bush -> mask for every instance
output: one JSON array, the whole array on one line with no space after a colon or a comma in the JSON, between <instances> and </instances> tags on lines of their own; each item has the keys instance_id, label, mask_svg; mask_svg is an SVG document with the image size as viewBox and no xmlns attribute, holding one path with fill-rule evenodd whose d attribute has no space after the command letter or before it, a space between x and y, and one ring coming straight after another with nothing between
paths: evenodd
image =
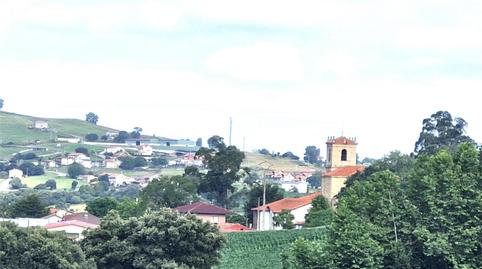
<instances>
[{"instance_id":1,"label":"bush","mask_svg":"<svg viewBox=\"0 0 482 269\"><path fill-rule=\"evenodd\" d=\"M89 133L91 134L87 134L85 137L85 140L91 142L96 141L100 138L99 137L98 135L94 133Z\"/></svg>"},{"instance_id":2,"label":"bush","mask_svg":"<svg viewBox=\"0 0 482 269\"><path fill-rule=\"evenodd\" d=\"M87 156L89 156L89 150L87 148L83 147L77 147L75 150L76 153L81 153Z\"/></svg>"},{"instance_id":3,"label":"bush","mask_svg":"<svg viewBox=\"0 0 482 269\"><path fill-rule=\"evenodd\" d=\"M68 169L68 173L69 177L75 179L80 175L85 174L85 168L79 164L75 163L71 165L70 165Z\"/></svg>"},{"instance_id":4,"label":"bush","mask_svg":"<svg viewBox=\"0 0 482 269\"><path fill-rule=\"evenodd\" d=\"M51 190L53 190L57 189L56 182L55 180L51 179L49 180L47 180L45 184L45 186Z\"/></svg>"},{"instance_id":5,"label":"bush","mask_svg":"<svg viewBox=\"0 0 482 269\"><path fill-rule=\"evenodd\" d=\"M28 187L24 184L23 184L21 180L17 178L13 178L15 179L10 180L9 184L10 184L11 189L16 189L24 188Z\"/></svg>"}]
</instances>

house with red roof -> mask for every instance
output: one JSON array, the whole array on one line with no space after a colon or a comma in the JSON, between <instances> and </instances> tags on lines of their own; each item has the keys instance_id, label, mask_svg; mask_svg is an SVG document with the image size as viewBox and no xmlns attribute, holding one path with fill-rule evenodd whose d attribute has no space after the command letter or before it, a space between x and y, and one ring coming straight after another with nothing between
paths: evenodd
<instances>
[{"instance_id":1,"label":"house with red roof","mask_svg":"<svg viewBox=\"0 0 482 269\"><path fill-rule=\"evenodd\" d=\"M305 217L312 205L311 206L312 200L321 195L320 191L311 194L300 197L294 198L286 198L261 206L251 209L253 216L253 225L254 229L259 230L268 230L281 229L281 227L274 224L273 218L277 215L283 210L288 210L294 217L293 221L296 227L299 228L303 226L305 221Z\"/></svg>"},{"instance_id":2,"label":"house with red roof","mask_svg":"<svg viewBox=\"0 0 482 269\"><path fill-rule=\"evenodd\" d=\"M173 209L181 213L190 213L197 216L199 219L215 224L224 224L226 221L226 216L234 213L224 208L213 205L208 203L201 202L197 202L192 204L180 206Z\"/></svg>"},{"instance_id":3,"label":"house with red roof","mask_svg":"<svg viewBox=\"0 0 482 269\"><path fill-rule=\"evenodd\" d=\"M65 233L65 235L73 240L78 241L83 239L83 231L90 229L96 229L100 224L101 220L97 217L89 213L85 212L77 213L68 214L64 215L63 220L60 222L45 224L44 228L48 230L48 231Z\"/></svg>"},{"instance_id":4,"label":"house with red roof","mask_svg":"<svg viewBox=\"0 0 482 269\"><path fill-rule=\"evenodd\" d=\"M345 185L346 180L353 175L364 170L364 166L356 164L356 149L357 145L356 138L349 138L342 136L340 137L329 137L326 143L327 147L327 154L326 171L322 176L321 191L324 197L334 203L333 199Z\"/></svg>"},{"instance_id":5,"label":"house with red roof","mask_svg":"<svg viewBox=\"0 0 482 269\"><path fill-rule=\"evenodd\" d=\"M204 221L216 224L221 232L234 232L247 231L251 229L243 225L236 223L230 223L226 222L226 216L229 215L234 214L233 212L224 208L213 205L208 203L201 202L197 202L192 204L180 206L173 209L181 213L189 213L194 215L198 218Z\"/></svg>"}]
</instances>

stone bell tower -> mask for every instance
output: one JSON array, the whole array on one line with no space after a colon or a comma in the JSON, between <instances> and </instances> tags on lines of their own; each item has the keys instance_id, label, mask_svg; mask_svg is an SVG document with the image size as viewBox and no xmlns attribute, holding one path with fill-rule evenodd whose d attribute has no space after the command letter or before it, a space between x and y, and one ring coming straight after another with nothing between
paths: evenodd
<instances>
[{"instance_id":1,"label":"stone bell tower","mask_svg":"<svg viewBox=\"0 0 482 269\"><path fill-rule=\"evenodd\" d=\"M347 166L357 166L356 159L356 146L357 148L356 138L349 138L342 136L337 138L333 137L328 137L326 144L327 146L327 159L325 167L326 167L328 172L335 168Z\"/></svg>"}]
</instances>

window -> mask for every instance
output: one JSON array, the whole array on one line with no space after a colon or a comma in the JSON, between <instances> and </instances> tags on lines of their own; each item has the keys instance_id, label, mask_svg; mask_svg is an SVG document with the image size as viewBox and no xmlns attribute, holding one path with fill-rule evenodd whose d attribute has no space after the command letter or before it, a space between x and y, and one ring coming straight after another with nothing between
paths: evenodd
<instances>
[{"instance_id":1,"label":"window","mask_svg":"<svg viewBox=\"0 0 482 269\"><path fill-rule=\"evenodd\" d=\"M341 152L341 161L347 161L347 150L345 149L344 148Z\"/></svg>"},{"instance_id":2,"label":"window","mask_svg":"<svg viewBox=\"0 0 482 269\"><path fill-rule=\"evenodd\" d=\"M217 224L219 223L219 217L217 216L212 216L212 223Z\"/></svg>"}]
</instances>

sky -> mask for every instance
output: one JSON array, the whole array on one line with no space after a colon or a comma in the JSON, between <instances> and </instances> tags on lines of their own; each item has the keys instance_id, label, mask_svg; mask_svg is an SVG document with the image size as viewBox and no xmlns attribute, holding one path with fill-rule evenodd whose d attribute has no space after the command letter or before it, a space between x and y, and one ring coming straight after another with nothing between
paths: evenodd
<instances>
[{"instance_id":1,"label":"sky","mask_svg":"<svg viewBox=\"0 0 482 269\"><path fill-rule=\"evenodd\" d=\"M206 139L213 135L221 135L228 141L230 116L233 121L232 143L245 151L264 148L277 152L292 151L301 156L308 145L319 146L324 157L326 137L343 135L357 138L359 157L378 158L396 149L408 154L412 151L422 127L422 120L439 110L447 110L455 117L463 117L468 123L467 134L480 143L482 139L482 128L479 92L482 83L482 1L412 0L399 1L383 0L337 0L329 1L309 0L287 1L279 0L245 1L213 0L158 1L152 0L85 0L81 1L41 0L1 0L0 5L0 98L4 99L4 111L43 117L84 119L88 111L99 115L98 124L129 131L136 126L143 127L144 133L173 138Z\"/></svg>"}]
</instances>

